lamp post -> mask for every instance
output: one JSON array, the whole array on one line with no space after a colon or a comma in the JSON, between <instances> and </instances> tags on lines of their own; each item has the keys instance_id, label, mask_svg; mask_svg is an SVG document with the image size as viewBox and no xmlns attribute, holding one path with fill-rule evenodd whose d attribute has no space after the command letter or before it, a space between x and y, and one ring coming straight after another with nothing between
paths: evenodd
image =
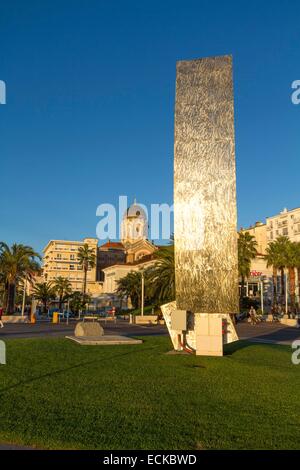
<instances>
[{"instance_id":1,"label":"lamp post","mask_svg":"<svg viewBox=\"0 0 300 470\"><path fill-rule=\"evenodd\" d=\"M141 272L141 314L143 317L144 313L144 270L142 267Z\"/></svg>"},{"instance_id":2,"label":"lamp post","mask_svg":"<svg viewBox=\"0 0 300 470\"><path fill-rule=\"evenodd\" d=\"M261 299L261 309L263 315L264 313L264 288L263 279L261 279L260 283Z\"/></svg>"},{"instance_id":3,"label":"lamp post","mask_svg":"<svg viewBox=\"0 0 300 470\"><path fill-rule=\"evenodd\" d=\"M285 279L285 313L287 316L288 312L288 275L286 272Z\"/></svg>"},{"instance_id":4,"label":"lamp post","mask_svg":"<svg viewBox=\"0 0 300 470\"><path fill-rule=\"evenodd\" d=\"M23 318L24 314L25 308L26 290L26 278L24 278L24 288L23 293L22 306L22 310L21 315Z\"/></svg>"}]
</instances>

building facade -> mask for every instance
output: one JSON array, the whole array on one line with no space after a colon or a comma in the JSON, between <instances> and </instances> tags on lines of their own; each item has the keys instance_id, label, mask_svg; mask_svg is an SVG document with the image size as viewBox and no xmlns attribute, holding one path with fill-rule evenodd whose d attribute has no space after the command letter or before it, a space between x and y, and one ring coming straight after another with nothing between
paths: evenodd
<instances>
[{"instance_id":1,"label":"building facade","mask_svg":"<svg viewBox=\"0 0 300 470\"><path fill-rule=\"evenodd\" d=\"M60 276L68 279L71 285L73 291L83 291L84 273L78 261L78 252L79 248L87 244L94 253L97 261L97 256L98 240L95 238L86 238L82 241L51 240L44 249L43 264L43 280L53 282L56 278ZM97 277L97 262L95 268L89 268L87 275L87 294L94 295L102 292L102 283L98 282Z\"/></svg>"},{"instance_id":2,"label":"building facade","mask_svg":"<svg viewBox=\"0 0 300 470\"><path fill-rule=\"evenodd\" d=\"M280 236L287 236L291 241L296 242L300 242L300 208L296 208L291 210L285 209L281 212L274 216L266 218L267 241L270 242L274 240Z\"/></svg>"},{"instance_id":3,"label":"building facade","mask_svg":"<svg viewBox=\"0 0 300 470\"><path fill-rule=\"evenodd\" d=\"M270 303L272 296L272 278L273 270L271 266L268 267L265 259L266 249L269 243L276 240L280 236L285 236L294 242L300 242L300 208L289 210L285 209L276 215L266 218L266 223L257 222L256 224L246 229L242 229L243 232L249 232L255 239L257 243L257 256L252 260L250 276L247 281L246 290L249 297L261 298L261 289L263 289L265 299ZM278 275L278 290L280 280ZM299 299L300 292L297 293Z\"/></svg>"},{"instance_id":4,"label":"building facade","mask_svg":"<svg viewBox=\"0 0 300 470\"><path fill-rule=\"evenodd\" d=\"M265 255L266 253L266 249L268 244L267 235L267 225L264 223L260 222L256 222L255 225L251 226L248 228L243 230L243 232L247 232L255 238L257 244L256 249L257 247L257 252L261 255Z\"/></svg>"},{"instance_id":5,"label":"building facade","mask_svg":"<svg viewBox=\"0 0 300 470\"><path fill-rule=\"evenodd\" d=\"M148 223L146 215L142 207L135 202L127 210L124 215L121 226L121 240L117 242L109 241L98 247L98 238L86 238L82 241L51 240L44 249L43 266L43 280L53 282L57 277L61 276L69 280L73 291L83 291L84 273L78 261L78 249L86 244L95 252L96 265L94 268L90 268L87 275L87 293L95 299L106 294L114 294L117 287L117 281L128 274L129 272L138 270L152 262L154 253L159 248L147 239L148 231Z\"/></svg>"}]
</instances>

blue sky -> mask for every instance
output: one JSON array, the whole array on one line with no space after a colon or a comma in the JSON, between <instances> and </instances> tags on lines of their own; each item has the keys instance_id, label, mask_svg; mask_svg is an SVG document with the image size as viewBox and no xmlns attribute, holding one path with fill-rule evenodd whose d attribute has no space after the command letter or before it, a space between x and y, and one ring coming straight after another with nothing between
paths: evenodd
<instances>
[{"instance_id":1,"label":"blue sky","mask_svg":"<svg viewBox=\"0 0 300 470\"><path fill-rule=\"evenodd\" d=\"M285 206L289 208L300 206L299 176L300 172L300 107L291 103L291 83L300 78L300 5L299 1L164 1L110 1L48 0L40 1L0 0L0 79L7 83L7 104L0 106L1 201L0 210L0 240L22 242L40 249L52 238L78 239L94 235L97 222L96 207L103 202L116 203L120 193L147 204L164 202L173 203L173 143L175 76L175 60L233 53L234 64L237 183L239 226L246 226L278 212Z\"/></svg>"}]
</instances>

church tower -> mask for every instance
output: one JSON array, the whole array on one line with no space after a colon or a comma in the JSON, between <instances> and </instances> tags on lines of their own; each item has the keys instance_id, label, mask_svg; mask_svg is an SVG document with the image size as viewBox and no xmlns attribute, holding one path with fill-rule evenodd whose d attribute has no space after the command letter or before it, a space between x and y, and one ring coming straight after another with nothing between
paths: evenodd
<instances>
[{"instance_id":1,"label":"church tower","mask_svg":"<svg viewBox=\"0 0 300 470\"><path fill-rule=\"evenodd\" d=\"M146 240L148 237L148 223L147 216L144 210L141 206L136 203L136 199L134 202L126 211L123 217L121 228L121 240L123 244L129 243L133 243L139 240Z\"/></svg>"}]
</instances>

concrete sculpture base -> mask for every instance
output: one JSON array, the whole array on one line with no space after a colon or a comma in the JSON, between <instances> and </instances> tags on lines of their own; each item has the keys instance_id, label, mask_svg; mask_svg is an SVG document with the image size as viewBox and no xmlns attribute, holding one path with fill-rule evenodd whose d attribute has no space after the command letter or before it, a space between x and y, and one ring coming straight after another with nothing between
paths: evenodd
<instances>
[{"instance_id":1,"label":"concrete sculpture base","mask_svg":"<svg viewBox=\"0 0 300 470\"><path fill-rule=\"evenodd\" d=\"M144 341L120 335L104 335L102 336L66 336L66 338L71 340L81 345L99 345L103 346L110 345L122 345L126 344L129 345L138 344L142 344Z\"/></svg>"},{"instance_id":2,"label":"concrete sculpture base","mask_svg":"<svg viewBox=\"0 0 300 470\"><path fill-rule=\"evenodd\" d=\"M178 311L176 308L176 301L163 305L161 308L175 351L182 351L185 345L191 350L195 351L196 355L223 356L223 345L238 340L238 336L231 318L229 314L215 313L217 314L207 313L186 313L186 325L180 325L176 317L176 324L174 321L174 312ZM185 312L182 311L182 317L184 317Z\"/></svg>"}]
</instances>

